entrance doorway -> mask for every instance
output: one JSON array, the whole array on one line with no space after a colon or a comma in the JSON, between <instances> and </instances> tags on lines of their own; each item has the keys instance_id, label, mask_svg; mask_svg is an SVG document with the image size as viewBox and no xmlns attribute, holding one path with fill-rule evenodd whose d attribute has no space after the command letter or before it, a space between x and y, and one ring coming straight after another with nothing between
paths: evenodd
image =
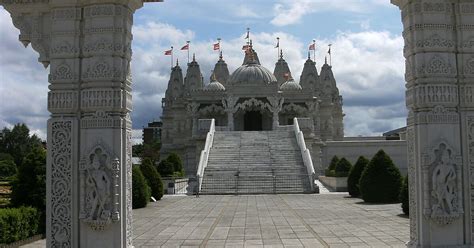
<instances>
[{"instance_id":1,"label":"entrance doorway","mask_svg":"<svg viewBox=\"0 0 474 248\"><path fill-rule=\"evenodd\" d=\"M244 115L244 131L262 131L263 127L262 124L262 114L258 111L247 111Z\"/></svg>"}]
</instances>

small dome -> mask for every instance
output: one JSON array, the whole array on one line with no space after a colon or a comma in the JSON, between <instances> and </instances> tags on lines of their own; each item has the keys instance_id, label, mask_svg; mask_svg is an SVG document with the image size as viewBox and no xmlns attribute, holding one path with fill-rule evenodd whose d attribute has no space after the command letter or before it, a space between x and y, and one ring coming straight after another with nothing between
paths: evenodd
<instances>
[{"instance_id":1,"label":"small dome","mask_svg":"<svg viewBox=\"0 0 474 248\"><path fill-rule=\"evenodd\" d=\"M267 69L254 61L251 61L246 64L242 65L233 72L228 81L232 84L268 84L272 82L276 82L277 80L273 74Z\"/></svg>"},{"instance_id":2,"label":"small dome","mask_svg":"<svg viewBox=\"0 0 474 248\"><path fill-rule=\"evenodd\" d=\"M225 91L225 87L222 84L215 80L214 80L209 83L209 84L204 87L204 91Z\"/></svg>"},{"instance_id":3,"label":"small dome","mask_svg":"<svg viewBox=\"0 0 474 248\"><path fill-rule=\"evenodd\" d=\"M299 83L298 83L292 79L290 79L284 83L280 86L280 90L285 91L295 91L302 90L302 88Z\"/></svg>"}]
</instances>

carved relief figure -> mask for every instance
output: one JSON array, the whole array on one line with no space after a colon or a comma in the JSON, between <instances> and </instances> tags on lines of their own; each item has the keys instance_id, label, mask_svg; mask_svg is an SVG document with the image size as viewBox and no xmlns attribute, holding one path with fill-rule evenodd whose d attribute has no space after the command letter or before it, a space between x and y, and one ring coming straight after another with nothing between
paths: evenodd
<instances>
[{"instance_id":1,"label":"carved relief figure","mask_svg":"<svg viewBox=\"0 0 474 248\"><path fill-rule=\"evenodd\" d=\"M454 212L456 196L456 171L454 166L452 162L451 154L451 150L447 149L445 144L440 144L439 149L435 150L436 155L436 159L433 164L434 168L432 175L432 190L431 194L435 199L437 203L434 203L432 207L433 214L437 215L441 215L450 214Z\"/></svg>"},{"instance_id":2,"label":"carved relief figure","mask_svg":"<svg viewBox=\"0 0 474 248\"><path fill-rule=\"evenodd\" d=\"M86 182L89 189L90 189L88 197L91 203L90 205L91 209L89 213L88 219L92 220L105 219L109 218L111 215L110 211L104 208L111 194L110 189L111 182L108 176L102 168L104 168L107 161L107 155L103 154L100 148L97 148L94 154L90 155L90 159L91 167L87 169L88 175Z\"/></svg>"}]
</instances>

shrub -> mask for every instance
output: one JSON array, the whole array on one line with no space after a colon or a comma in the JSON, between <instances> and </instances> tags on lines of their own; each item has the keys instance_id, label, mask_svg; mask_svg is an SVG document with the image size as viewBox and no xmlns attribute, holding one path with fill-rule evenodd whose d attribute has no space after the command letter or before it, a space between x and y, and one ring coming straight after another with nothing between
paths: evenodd
<instances>
[{"instance_id":1,"label":"shrub","mask_svg":"<svg viewBox=\"0 0 474 248\"><path fill-rule=\"evenodd\" d=\"M348 190L349 194L353 197L357 197L360 196L359 182L361 175L363 171L366 167L369 162L370 161L363 156L360 156L355 164L350 171L348 177Z\"/></svg>"},{"instance_id":2,"label":"shrub","mask_svg":"<svg viewBox=\"0 0 474 248\"><path fill-rule=\"evenodd\" d=\"M343 158L337 163L335 170L335 176L338 177L347 177L352 166L350 162L347 159Z\"/></svg>"},{"instance_id":3,"label":"shrub","mask_svg":"<svg viewBox=\"0 0 474 248\"><path fill-rule=\"evenodd\" d=\"M149 159L145 159L140 167L140 169L146 180L148 185L151 189L151 194L156 200L160 200L162 197L164 193L163 187L163 183L160 175L152 164L152 161Z\"/></svg>"},{"instance_id":4,"label":"shrub","mask_svg":"<svg viewBox=\"0 0 474 248\"><path fill-rule=\"evenodd\" d=\"M167 158L166 160L168 160L173 166L173 175L177 177L181 177L184 176L183 162L182 161L178 154L174 153L170 153Z\"/></svg>"},{"instance_id":5,"label":"shrub","mask_svg":"<svg viewBox=\"0 0 474 248\"><path fill-rule=\"evenodd\" d=\"M331 161L328 167L325 171L325 176L330 177L335 177L336 175L335 170L336 166L339 161L339 158L336 156L334 156L331 160Z\"/></svg>"},{"instance_id":6,"label":"shrub","mask_svg":"<svg viewBox=\"0 0 474 248\"><path fill-rule=\"evenodd\" d=\"M164 177L168 177L173 175L174 171L174 167L173 164L166 159L164 160L162 160L158 165L157 169L158 173Z\"/></svg>"},{"instance_id":7,"label":"shrub","mask_svg":"<svg viewBox=\"0 0 474 248\"><path fill-rule=\"evenodd\" d=\"M39 233L39 229L40 213L35 208L29 207L22 207L18 208L10 208L0 209L0 244L8 244L17 241L25 239Z\"/></svg>"},{"instance_id":8,"label":"shrub","mask_svg":"<svg viewBox=\"0 0 474 248\"><path fill-rule=\"evenodd\" d=\"M17 170L16 165L15 165L13 160L1 160L0 163L0 179L5 179L10 178L16 174L17 172Z\"/></svg>"},{"instance_id":9,"label":"shrub","mask_svg":"<svg viewBox=\"0 0 474 248\"><path fill-rule=\"evenodd\" d=\"M409 189L408 180L408 176L409 175L405 176L403 182L399 197L399 201L401 202L401 206L404 214L409 215Z\"/></svg>"},{"instance_id":10,"label":"shrub","mask_svg":"<svg viewBox=\"0 0 474 248\"><path fill-rule=\"evenodd\" d=\"M150 188L149 188L141 171L137 166L133 166L132 171L132 207L133 209L146 207L147 204L151 196Z\"/></svg>"},{"instance_id":11,"label":"shrub","mask_svg":"<svg viewBox=\"0 0 474 248\"><path fill-rule=\"evenodd\" d=\"M402 181L399 169L394 165L391 159L383 150L379 150L371 160L362 174L359 182L361 195L365 202L382 203L393 203L398 201L398 199L401 187Z\"/></svg>"}]
</instances>

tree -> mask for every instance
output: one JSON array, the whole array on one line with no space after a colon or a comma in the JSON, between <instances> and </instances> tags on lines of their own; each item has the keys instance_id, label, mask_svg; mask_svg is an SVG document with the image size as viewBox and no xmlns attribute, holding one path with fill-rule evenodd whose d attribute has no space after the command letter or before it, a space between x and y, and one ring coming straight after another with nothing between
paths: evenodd
<instances>
[{"instance_id":1,"label":"tree","mask_svg":"<svg viewBox=\"0 0 474 248\"><path fill-rule=\"evenodd\" d=\"M160 159L160 155L161 143L158 141L154 141L153 143L147 144L143 144L143 151L141 157L142 161L146 159L147 158L151 160L153 164L157 163Z\"/></svg>"},{"instance_id":2,"label":"tree","mask_svg":"<svg viewBox=\"0 0 474 248\"><path fill-rule=\"evenodd\" d=\"M0 179L6 179L10 178L16 174L17 172L17 167L14 161L14 159L10 154L4 153L0 153Z\"/></svg>"},{"instance_id":3,"label":"tree","mask_svg":"<svg viewBox=\"0 0 474 248\"><path fill-rule=\"evenodd\" d=\"M352 168L349 173L348 180L348 189L349 193L352 197L356 197L360 196L359 181L362 174L362 173L366 167L369 162L370 161L363 156L360 156L353 167Z\"/></svg>"},{"instance_id":4,"label":"tree","mask_svg":"<svg viewBox=\"0 0 474 248\"><path fill-rule=\"evenodd\" d=\"M399 199L399 200L401 203L402 210L404 214L409 215L409 188L408 179L408 175L404 177L403 184L400 192Z\"/></svg>"},{"instance_id":5,"label":"tree","mask_svg":"<svg viewBox=\"0 0 474 248\"><path fill-rule=\"evenodd\" d=\"M16 177L12 183L11 204L16 207L21 206L31 206L37 209L41 214L42 218L40 224L40 230L44 233L45 221L45 216L46 206L45 202L46 198L46 150L39 146L35 146L32 150L25 158L18 168L18 172Z\"/></svg>"},{"instance_id":6,"label":"tree","mask_svg":"<svg viewBox=\"0 0 474 248\"><path fill-rule=\"evenodd\" d=\"M28 127L24 124L16 124L11 131L7 128L4 128L2 132L3 132L4 136L0 143L0 153L7 153L11 155L14 159L15 165L20 165L23 159L33 148L38 146L42 146L41 141L36 135L30 136Z\"/></svg>"},{"instance_id":7,"label":"tree","mask_svg":"<svg viewBox=\"0 0 474 248\"><path fill-rule=\"evenodd\" d=\"M383 150L379 150L371 160L363 172L359 182L361 195L364 201L376 203L393 203L398 202L402 181L401 175L399 170L393 163L391 159Z\"/></svg>"},{"instance_id":8,"label":"tree","mask_svg":"<svg viewBox=\"0 0 474 248\"><path fill-rule=\"evenodd\" d=\"M343 157L337 164L335 168L335 176L338 177L347 177L352 166L350 162L345 158Z\"/></svg>"},{"instance_id":9,"label":"tree","mask_svg":"<svg viewBox=\"0 0 474 248\"><path fill-rule=\"evenodd\" d=\"M183 162L182 161L178 154L174 153L170 153L167 158L166 160L168 160L173 166L173 175L176 176L180 177L184 176Z\"/></svg>"},{"instance_id":10,"label":"tree","mask_svg":"<svg viewBox=\"0 0 474 248\"><path fill-rule=\"evenodd\" d=\"M164 177L169 177L173 175L174 171L174 167L172 163L166 159L164 160L162 160L158 165L157 169L158 173Z\"/></svg>"},{"instance_id":11,"label":"tree","mask_svg":"<svg viewBox=\"0 0 474 248\"><path fill-rule=\"evenodd\" d=\"M132 146L132 156L134 157L138 157L142 158L143 154L144 148L143 144L137 144Z\"/></svg>"},{"instance_id":12,"label":"tree","mask_svg":"<svg viewBox=\"0 0 474 248\"><path fill-rule=\"evenodd\" d=\"M133 166L132 171L132 207L133 209L146 207L147 203L148 203L151 196L150 188L149 187L146 182L145 178L143 175L141 171L137 166Z\"/></svg>"},{"instance_id":13,"label":"tree","mask_svg":"<svg viewBox=\"0 0 474 248\"><path fill-rule=\"evenodd\" d=\"M146 180L148 185L151 189L151 194L156 200L160 200L164 194L163 183L160 175L152 164L152 161L149 159L145 159L140 166L140 169Z\"/></svg>"}]
</instances>

